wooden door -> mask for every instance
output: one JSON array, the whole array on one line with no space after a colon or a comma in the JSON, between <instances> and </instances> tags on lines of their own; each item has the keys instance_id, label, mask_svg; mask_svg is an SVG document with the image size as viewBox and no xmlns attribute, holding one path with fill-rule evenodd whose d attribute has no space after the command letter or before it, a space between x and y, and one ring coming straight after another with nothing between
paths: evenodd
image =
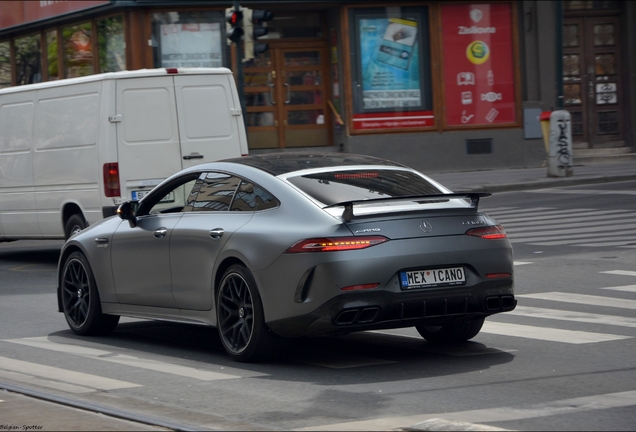
<instances>
[{"instance_id":1,"label":"wooden door","mask_svg":"<svg viewBox=\"0 0 636 432\"><path fill-rule=\"evenodd\" d=\"M268 51L259 55L254 61L244 67L248 141L250 149L305 147L326 146L331 145L331 136L327 96L328 49L323 42L313 42L301 45L287 43L279 44L271 43Z\"/></svg>"},{"instance_id":2,"label":"wooden door","mask_svg":"<svg viewBox=\"0 0 636 432\"><path fill-rule=\"evenodd\" d=\"M590 17L573 17L564 19L564 53L563 57L564 73L564 96L565 108L572 114L572 131L574 141L589 143L590 147L606 141L619 141L624 139L623 131L624 127L622 114L625 103L623 96L625 90L621 81L621 70L622 62L621 55L619 18L615 16L594 16Z\"/></svg>"}]
</instances>

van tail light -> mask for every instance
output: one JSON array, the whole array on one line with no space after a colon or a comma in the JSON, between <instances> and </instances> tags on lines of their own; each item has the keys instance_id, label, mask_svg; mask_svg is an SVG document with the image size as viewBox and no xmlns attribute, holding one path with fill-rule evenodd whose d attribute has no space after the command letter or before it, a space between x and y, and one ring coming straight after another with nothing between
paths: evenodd
<instances>
[{"instance_id":1,"label":"van tail light","mask_svg":"<svg viewBox=\"0 0 636 432\"><path fill-rule=\"evenodd\" d=\"M167 75L168 74L178 74L178 68L166 68Z\"/></svg>"},{"instance_id":2,"label":"van tail light","mask_svg":"<svg viewBox=\"0 0 636 432\"><path fill-rule=\"evenodd\" d=\"M379 236L363 236L359 237L345 237L323 238L318 238L306 239L298 242L285 251L288 253L324 252L354 250L364 249L388 241L387 237Z\"/></svg>"},{"instance_id":3,"label":"van tail light","mask_svg":"<svg viewBox=\"0 0 636 432\"><path fill-rule=\"evenodd\" d=\"M501 225L495 225L497 226L492 226L476 228L471 229L465 232L466 235L478 237L491 240L496 239L503 239L508 237Z\"/></svg>"},{"instance_id":4,"label":"van tail light","mask_svg":"<svg viewBox=\"0 0 636 432\"><path fill-rule=\"evenodd\" d=\"M120 189L119 172L118 163L107 163L103 165L103 174L105 197L119 197L121 194Z\"/></svg>"}]
</instances>

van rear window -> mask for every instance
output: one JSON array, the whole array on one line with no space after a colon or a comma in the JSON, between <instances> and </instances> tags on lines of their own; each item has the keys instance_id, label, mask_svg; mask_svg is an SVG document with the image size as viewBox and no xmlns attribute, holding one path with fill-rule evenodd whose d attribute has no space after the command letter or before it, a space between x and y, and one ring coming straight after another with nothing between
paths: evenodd
<instances>
[{"instance_id":1,"label":"van rear window","mask_svg":"<svg viewBox=\"0 0 636 432\"><path fill-rule=\"evenodd\" d=\"M360 169L356 170L325 172L302 175L288 178L287 180L304 192L319 201L327 205L347 201L405 196L438 194L445 193L416 173L404 170Z\"/></svg>"}]
</instances>

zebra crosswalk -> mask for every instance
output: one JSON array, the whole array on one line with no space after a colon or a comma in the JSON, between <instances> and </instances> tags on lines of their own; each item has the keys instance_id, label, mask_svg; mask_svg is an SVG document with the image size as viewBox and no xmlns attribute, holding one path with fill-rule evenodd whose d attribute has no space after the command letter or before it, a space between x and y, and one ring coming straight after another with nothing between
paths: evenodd
<instances>
[{"instance_id":1,"label":"zebra crosswalk","mask_svg":"<svg viewBox=\"0 0 636 432\"><path fill-rule=\"evenodd\" d=\"M317 349L296 357L295 362L333 369L345 369L398 364L396 357L384 358L382 353L403 349L460 357L519 351L524 349L524 340L541 341L573 345L615 343L636 338L636 285L600 286L596 293L584 294L553 291L531 293L518 295L519 304L514 311L488 318L475 341L481 343L464 346L436 346L425 343L415 329L378 330L349 336L358 344L383 346L387 349L372 350L377 354L360 353L354 350L347 352L329 350L329 343L324 344L325 350ZM135 369L203 382L262 377L268 375L251 369L245 369L240 366L230 367L192 361L175 362L174 358L141 353L133 355L119 353L92 343L78 344L77 339L67 342L62 338L40 337L5 339L0 342L31 350L47 351L98 364ZM3 355L0 359L0 379L76 394L143 387L145 382L134 378L129 381L93 374L11 358ZM612 270L599 273L627 278L626 282L636 281L636 270ZM598 313L590 311L590 305L598 309ZM32 358L43 358L39 353ZM496 347L488 345L495 342Z\"/></svg>"},{"instance_id":2,"label":"zebra crosswalk","mask_svg":"<svg viewBox=\"0 0 636 432\"><path fill-rule=\"evenodd\" d=\"M523 208L515 207L500 207L487 210L488 214L493 217L503 226L507 233L511 243L523 243L541 246L613 247L628 248L636 248L636 216L632 210L603 210L586 208L558 209L546 207ZM601 220L603 223L593 223Z\"/></svg>"}]
</instances>

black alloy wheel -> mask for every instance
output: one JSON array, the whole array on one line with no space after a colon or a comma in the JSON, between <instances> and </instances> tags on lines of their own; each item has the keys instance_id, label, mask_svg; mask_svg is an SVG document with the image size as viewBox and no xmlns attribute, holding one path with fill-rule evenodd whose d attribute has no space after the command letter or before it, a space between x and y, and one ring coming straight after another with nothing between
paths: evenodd
<instances>
[{"instance_id":1,"label":"black alloy wheel","mask_svg":"<svg viewBox=\"0 0 636 432\"><path fill-rule=\"evenodd\" d=\"M263 360L272 356L277 348L278 337L265 325L262 303L256 285L250 272L244 267L240 265L234 265L227 269L221 281L217 299L217 314L219 334L226 352L235 360L243 362Z\"/></svg>"},{"instance_id":2,"label":"black alloy wheel","mask_svg":"<svg viewBox=\"0 0 636 432\"><path fill-rule=\"evenodd\" d=\"M420 325L416 326L417 330L424 339L428 342L436 344L455 343L468 341L476 336L482 328L485 317L470 319L460 319L441 326L430 326Z\"/></svg>"},{"instance_id":3,"label":"black alloy wheel","mask_svg":"<svg viewBox=\"0 0 636 432\"><path fill-rule=\"evenodd\" d=\"M84 255L79 252L74 252L66 259L61 279L61 296L64 315L71 330L80 335L89 335L106 334L112 332L118 324L119 316L102 314L99 296L91 269Z\"/></svg>"}]
</instances>

